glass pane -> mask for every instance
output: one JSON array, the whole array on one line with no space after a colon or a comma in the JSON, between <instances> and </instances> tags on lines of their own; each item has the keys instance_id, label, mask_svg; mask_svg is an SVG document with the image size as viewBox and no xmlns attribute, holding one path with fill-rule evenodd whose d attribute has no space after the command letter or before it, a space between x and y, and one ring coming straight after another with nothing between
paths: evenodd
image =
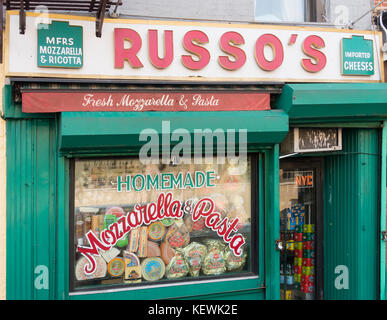
<instances>
[{"instance_id":1,"label":"glass pane","mask_svg":"<svg viewBox=\"0 0 387 320\"><path fill-rule=\"evenodd\" d=\"M263 22L305 22L305 9L304 0L281 0L263 1L255 0L255 20Z\"/></svg>"},{"instance_id":2,"label":"glass pane","mask_svg":"<svg viewBox=\"0 0 387 320\"><path fill-rule=\"evenodd\" d=\"M93 288L110 285L140 285L178 280L187 280L238 275L251 271L251 159L237 162L218 158L215 164L145 165L135 158L120 159L76 160L74 178L74 248L73 258L74 278L73 288ZM93 245L97 247L98 252L93 250Z\"/></svg>"},{"instance_id":3,"label":"glass pane","mask_svg":"<svg viewBox=\"0 0 387 320\"><path fill-rule=\"evenodd\" d=\"M281 299L288 300L296 300L301 299L312 300L315 296L315 226L316 222L315 177L315 170L305 169L281 169L280 172L280 237L284 244L280 254L280 277Z\"/></svg>"}]
</instances>

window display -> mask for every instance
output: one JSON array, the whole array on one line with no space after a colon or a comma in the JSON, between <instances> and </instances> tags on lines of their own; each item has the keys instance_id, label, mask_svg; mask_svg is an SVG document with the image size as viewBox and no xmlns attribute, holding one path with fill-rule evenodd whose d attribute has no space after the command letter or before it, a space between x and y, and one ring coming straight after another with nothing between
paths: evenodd
<instances>
[{"instance_id":1,"label":"window display","mask_svg":"<svg viewBox=\"0 0 387 320\"><path fill-rule=\"evenodd\" d=\"M71 241L72 252L70 253L71 273L71 289L91 289L109 285L142 285L180 280L193 280L253 273L252 260L257 256L254 252L256 245L252 239L255 235L252 226L256 220L252 203L252 192L258 192L251 187L256 177L255 156L249 156L246 160L222 158L215 159L214 164L158 164L142 164L139 159L131 158L97 159L74 159L72 171L74 192L73 208L71 217L73 234Z\"/></svg>"},{"instance_id":2,"label":"window display","mask_svg":"<svg viewBox=\"0 0 387 320\"><path fill-rule=\"evenodd\" d=\"M314 180L315 176L315 170L292 168L290 169L280 169L280 207L281 211L280 222L280 239L284 244L280 253L280 277L281 299L286 300L311 300L315 298L316 251L315 238L316 213L315 184Z\"/></svg>"}]
</instances>

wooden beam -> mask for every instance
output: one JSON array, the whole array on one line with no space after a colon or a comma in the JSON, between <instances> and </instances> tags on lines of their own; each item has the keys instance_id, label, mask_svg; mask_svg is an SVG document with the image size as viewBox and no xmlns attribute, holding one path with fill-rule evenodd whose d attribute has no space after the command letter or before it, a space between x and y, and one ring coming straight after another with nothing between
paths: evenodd
<instances>
[{"instance_id":1,"label":"wooden beam","mask_svg":"<svg viewBox=\"0 0 387 320\"><path fill-rule=\"evenodd\" d=\"M102 28L105 14L107 2L109 0L102 0L100 3L96 16L96 35L97 37L101 37L102 33Z\"/></svg>"}]
</instances>

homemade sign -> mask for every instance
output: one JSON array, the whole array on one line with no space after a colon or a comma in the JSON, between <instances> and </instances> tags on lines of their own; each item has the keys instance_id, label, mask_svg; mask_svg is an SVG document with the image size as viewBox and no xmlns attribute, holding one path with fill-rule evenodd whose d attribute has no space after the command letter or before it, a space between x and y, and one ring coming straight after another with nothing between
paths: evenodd
<instances>
[{"instance_id":1,"label":"homemade sign","mask_svg":"<svg viewBox=\"0 0 387 320\"><path fill-rule=\"evenodd\" d=\"M86 17L52 14L47 17L52 21L47 30L39 30L40 18L36 13L27 12L26 22L28 26L24 35L19 33L19 18L17 12L7 12L7 38L9 42L6 48L6 76L64 77L69 78L185 80L194 81L235 81L240 82L263 81L310 82L345 82L356 81L379 82L384 78L381 53L381 42L382 36L380 32L279 26L248 24L231 24L173 21L105 19L103 37L99 38L95 37L95 20ZM83 49L81 42L80 30L83 30ZM340 55L342 41L344 58Z\"/></svg>"}]
</instances>

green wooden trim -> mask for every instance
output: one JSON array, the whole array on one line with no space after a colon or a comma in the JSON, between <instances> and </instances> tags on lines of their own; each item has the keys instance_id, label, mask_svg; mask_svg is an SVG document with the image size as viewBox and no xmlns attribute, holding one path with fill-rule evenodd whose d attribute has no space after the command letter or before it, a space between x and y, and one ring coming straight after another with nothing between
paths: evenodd
<instances>
[{"instance_id":1,"label":"green wooden trim","mask_svg":"<svg viewBox=\"0 0 387 320\"><path fill-rule=\"evenodd\" d=\"M259 280L253 279L246 279L242 280L238 280L213 282L210 283L198 282L194 284L189 284L152 288L153 287L135 289L124 291L109 291L75 295L70 295L70 300L151 300L174 299L197 299L207 297L214 299L225 294L230 294L235 295L251 293L254 300L256 293L261 294L263 289L259 287Z\"/></svg>"},{"instance_id":2,"label":"green wooden trim","mask_svg":"<svg viewBox=\"0 0 387 320\"><path fill-rule=\"evenodd\" d=\"M264 185L267 187L266 177L279 175L268 171L273 169L272 167L265 169L267 155L261 152L258 157L258 173L259 198L257 203L258 217L258 277L253 279L233 279L229 281L209 282L195 282L189 284L152 288L153 287L128 290L124 288L112 289L110 293L106 286L104 290L82 294L81 292L69 293L68 283L62 283L58 291L58 299L83 300L92 300L111 299L115 300L162 299L220 299L228 297L232 299L265 299L265 283L267 283L264 274L271 271L266 271L265 263L267 252L265 245L265 237L266 233L265 228L266 215L269 211L265 208L267 201L263 196L266 192L262 189ZM58 230L66 230L58 233L58 258L57 271L66 275L61 279L68 279L69 269L69 250L68 246L69 232L68 228L69 222L68 194L64 194L63 196L59 196L59 205L63 200L66 206L64 214L64 218L58 218ZM65 180L65 187L68 193L69 188L68 160L61 156L60 164L65 160L65 169L66 173L62 176ZM278 298L279 296L279 255L278 257L278 268L273 268L274 272L278 275ZM63 164L59 165L58 172L61 172ZM278 237L279 235L279 215L278 217ZM64 212L58 211L58 217ZM108 157L111 154L103 154ZM273 279L277 278L274 274Z\"/></svg>"},{"instance_id":3,"label":"green wooden trim","mask_svg":"<svg viewBox=\"0 0 387 320\"><path fill-rule=\"evenodd\" d=\"M316 83L314 84L288 84L283 87L283 93L274 101L274 108L281 109L289 113L290 123L339 122L368 121L380 121L387 118L387 83L342 83L322 84Z\"/></svg>"},{"instance_id":4,"label":"green wooden trim","mask_svg":"<svg viewBox=\"0 0 387 320\"><path fill-rule=\"evenodd\" d=\"M383 126L383 122L381 121L367 122L361 121L360 118L358 122L355 122L357 121L345 123L327 122L323 123L319 122L310 123L306 123L303 121L298 122L296 121L290 123L290 127L298 127L311 128L309 127L318 128L379 128Z\"/></svg>"},{"instance_id":5,"label":"green wooden trim","mask_svg":"<svg viewBox=\"0 0 387 320\"><path fill-rule=\"evenodd\" d=\"M3 113L2 117L5 119L20 119L18 120L27 119L38 119L36 118L42 119L49 118L51 119L57 116L53 113L26 113L22 112L22 106L21 102L16 102L13 100L12 93L13 90L11 85L6 85L2 88L3 92Z\"/></svg>"},{"instance_id":6,"label":"green wooden trim","mask_svg":"<svg viewBox=\"0 0 387 320\"><path fill-rule=\"evenodd\" d=\"M275 242L279 237L280 233L279 194L279 146L277 143L272 150L265 153L265 249L266 253L265 260L265 272L266 294L266 299L271 300L280 300L280 279L279 275L280 265L280 257L279 252L276 248Z\"/></svg>"},{"instance_id":7,"label":"green wooden trim","mask_svg":"<svg viewBox=\"0 0 387 320\"><path fill-rule=\"evenodd\" d=\"M246 111L232 112L228 111L212 112L144 112L140 113L106 112L76 112L62 113L60 124L60 150L65 154L85 152L100 154L107 150L112 151L124 150L136 154L145 142L139 139L140 133L150 129L161 135L163 123L170 127L170 132L182 128L193 135L196 130L204 130L209 129L213 132L218 129L222 129L224 133L231 128L235 130L236 136L234 141L239 142L238 130L247 130L247 142L255 148L259 145L268 145L281 142L285 137L288 131L288 115L279 109L274 111ZM178 142L171 141L171 145Z\"/></svg>"},{"instance_id":8,"label":"green wooden trim","mask_svg":"<svg viewBox=\"0 0 387 320\"><path fill-rule=\"evenodd\" d=\"M387 187L386 189L387 181L387 121L385 121L383 127L382 131L381 144L381 171L380 184L381 182L380 191L381 192L380 199L380 231L386 231L386 207L387 209L386 197ZM381 240L380 243L380 300L386 300L386 242Z\"/></svg>"}]
</instances>

